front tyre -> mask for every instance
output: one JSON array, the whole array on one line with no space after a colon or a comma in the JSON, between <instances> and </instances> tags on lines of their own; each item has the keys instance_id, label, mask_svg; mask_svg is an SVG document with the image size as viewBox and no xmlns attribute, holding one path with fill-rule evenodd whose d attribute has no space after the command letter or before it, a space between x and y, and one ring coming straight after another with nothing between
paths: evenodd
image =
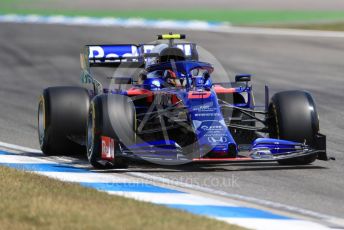
<instances>
[{"instance_id":1,"label":"front tyre","mask_svg":"<svg viewBox=\"0 0 344 230\"><path fill-rule=\"evenodd\" d=\"M277 93L272 97L269 107L269 121L270 137L272 138L283 139L303 143L305 143L310 146L316 146L316 136L319 131L319 121L315 103L310 93L303 91L298 91L285 91ZM312 156L302 157L294 159L277 161L280 165L302 165L309 164L315 161L318 155L310 155Z\"/></svg>"},{"instance_id":2,"label":"front tyre","mask_svg":"<svg viewBox=\"0 0 344 230\"><path fill-rule=\"evenodd\" d=\"M121 168L127 166L126 161L120 156L116 155L116 153L120 153L120 144L124 147L129 146L135 143L136 133L135 134L136 126L135 108L131 99L127 96L119 95L104 94L95 97L91 103L88 117L87 134L86 142L87 144L87 156L90 163L94 168L102 169L107 168ZM115 158L111 161L101 159L102 147L102 137L111 137L114 140Z\"/></svg>"}]
</instances>

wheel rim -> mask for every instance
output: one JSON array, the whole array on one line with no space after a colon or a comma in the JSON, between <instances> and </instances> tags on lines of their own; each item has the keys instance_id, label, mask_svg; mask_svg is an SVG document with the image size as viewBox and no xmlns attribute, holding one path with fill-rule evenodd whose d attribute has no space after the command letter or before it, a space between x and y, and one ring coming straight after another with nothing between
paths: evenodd
<instances>
[{"instance_id":1,"label":"wheel rim","mask_svg":"<svg viewBox=\"0 0 344 230\"><path fill-rule=\"evenodd\" d=\"M38 112L38 133L40 146L42 147L44 142L45 132L45 114L44 101L42 98L39 103Z\"/></svg>"}]
</instances>

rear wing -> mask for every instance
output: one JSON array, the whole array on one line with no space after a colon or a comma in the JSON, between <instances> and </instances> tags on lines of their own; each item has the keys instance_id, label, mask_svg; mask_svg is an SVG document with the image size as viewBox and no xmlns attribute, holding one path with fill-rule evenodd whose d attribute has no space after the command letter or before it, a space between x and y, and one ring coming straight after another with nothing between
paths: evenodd
<instances>
[{"instance_id":1,"label":"rear wing","mask_svg":"<svg viewBox=\"0 0 344 230\"><path fill-rule=\"evenodd\" d=\"M87 70L91 67L102 67L125 68L141 68L145 67L147 57L151 54L155 46L159 44L143 44L139 45L131 44L115 44L113 45L86 45L81 55L81 66L83 70ZM184 53L187 59L195 59L195 57L199 58L198 57L196 49L196 44L190 43L179 43L172 46L181 49Z\"/></svg>"},{"instance_id":2,"label":"rear wing","mask_svg":"<svg viewBox=\"0 0 344 230\"><path fill-rule=\"evenodd\" d=\"M86 45L83 50L80 56L81 68L82 68L81 79L81 83L92 83L96 94L103 92L102 84L97 80L91 76L90 69L92 67L101 67L124 68L144 68L153 63L148 60L159 56L158 49L154 49L159 43L155 44L143 44L139 45L131 44L97 45ZM168 47L173 47L178 48L183 51L186 59L198 60L198 54L196 48L196 44L192 43L173 43L174 39L185 39L185 35L179 34L169 34L158 35L158 40L168 40Z\"/></svg>"}]
</instances>

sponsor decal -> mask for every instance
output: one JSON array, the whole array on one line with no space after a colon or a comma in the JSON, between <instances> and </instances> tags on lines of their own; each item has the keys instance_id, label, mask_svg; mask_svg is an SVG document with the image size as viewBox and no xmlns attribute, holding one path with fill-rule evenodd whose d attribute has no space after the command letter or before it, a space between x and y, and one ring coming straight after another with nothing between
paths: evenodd
<instances>
[{"instance_id":1,"label":"sponsor decal","mask_svg":"<svg viewBox=\"0 0 344 230\"><path fill-rule=\"evenodd\" d=\"M211 125L213 126L202 125L201 128L203 130L209 131L210 129L210 131L213 130L221 130L224 128L220 125Z\"/></svg>"},{"instance_id":2,"label":"sponsor decal","mask_svg":"<svg viewBox=\"0 0 344 230\"><path fill-rule=\"evenodd\" d=\"M115 158L114 153L115 152L114 141L112 138L103 136L101 138L101 158L105 160L113 160Z\"/></svg>"},{"instance_id":3,"label":"sponsor decal","mask_svg":"<svg viewBox=\"0 0 344 230\"><path fill-rule=\"evenodd\" d=\"M175 47L178 48L183 51L186 56L191 56L192 54L192 48L191 44L176 44ZM151 53L156 46L157 45L152 45L146 44L142 46L143 48L144 53Z\"/></svg>"},{"instance_id":4,"label":"sponsor decal","mask_svg":"<svg viewBox=\"0 0 344 230\"><path fill-rule=\"evenodd\" d=\"M121 62L118 58L133 57L137 57L138 55L138 50L136 46L132 45L111 45L113 46L108 45L104 45L102 46L89 46L89 57L90 62L100 63L103 62ZM94 59L104 59L102 60L92 60ZM125 59L121 61L124 62L126 61Z\"/></svg>"},{"instance_id":5,"label":"sponsor decal","mask_svg":"<svg viewBox=\"0 0 344 230\"><path fill-rule=\"evenodd\" d=\"M218 109L215 107L214 108L213 102L209 102L211 103L207 103L199 106L194 106L191 108L195 111L200 112L214 112Z\"/></svg>"},{"instance_id":6,"label":"sponsor decal","mask_svg":"<svg viewBox=\"0 0 344 230\"><path fill-rule=\"evenodd\" d=\"M204 125L200 127L202 128L200 129L204 130L208 130L209 127L205 125Z\"/></svg>"},{"instance_id":7,"label":"sponsor decal","mask_svg":"<svg viewBox=\"0 0 344 230\"><path fill-rule=\"evenodd\" d=\"M193 116L198 117L207 117L210 116L208 117L213 116L215 117L216 116L220 116L220 114L219 113L198 113Z\"/></svg>"},{"instance_id":8,"label":"sponsor decal","mask_svg":"<svg viewBox=\"0 0 344 230\"><path fill-rule=\"evenodd\" d=\"M210 136L207 138L210 143L228 143L228 138L225 136L216 137L214 136Z\"/></svg>"}]
</instances>

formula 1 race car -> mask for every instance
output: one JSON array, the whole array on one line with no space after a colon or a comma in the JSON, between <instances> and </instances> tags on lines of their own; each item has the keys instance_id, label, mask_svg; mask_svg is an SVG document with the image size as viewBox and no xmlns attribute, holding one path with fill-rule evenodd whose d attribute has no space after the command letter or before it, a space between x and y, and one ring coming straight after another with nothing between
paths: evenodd
<instances>
[{"instance_id":1,"label":"formula 1 race car","mask_svg":"<svg viewBox=\"0 0 344 230\"><path fill-rule=\"evenodd\" d=\"M81 78L86 87L49 87L44 90L38 104L38 126L39 142L44 155L65 155L77 153L87 153L88 161L96 168L113 168L126 166L133 159L147 160L158 164L178 164L194 162L206 162L210 163L276 161L280 164L309 164L316 160L328 160L326 152L326 137L319 133L319 121L315 103L310 93L296 90L280 92L269 98L269 89L265 86L265 104L260 107L256 106L253 99L252 87L249 83L252 76L245 74L237 75L234 82L215 82L212 76L214 69L212 64L200 61L196 44L183 41L185 34L171 34L158 35L158 40L153 43L137 45L132 44L112 45L85 45L81 58L82 74ZM111 83L108 88L104 88L102 83L91 74L91 67L109 67L115 69L133 69L128 76L110 76Z\"/></svg>"}]
</instances>

